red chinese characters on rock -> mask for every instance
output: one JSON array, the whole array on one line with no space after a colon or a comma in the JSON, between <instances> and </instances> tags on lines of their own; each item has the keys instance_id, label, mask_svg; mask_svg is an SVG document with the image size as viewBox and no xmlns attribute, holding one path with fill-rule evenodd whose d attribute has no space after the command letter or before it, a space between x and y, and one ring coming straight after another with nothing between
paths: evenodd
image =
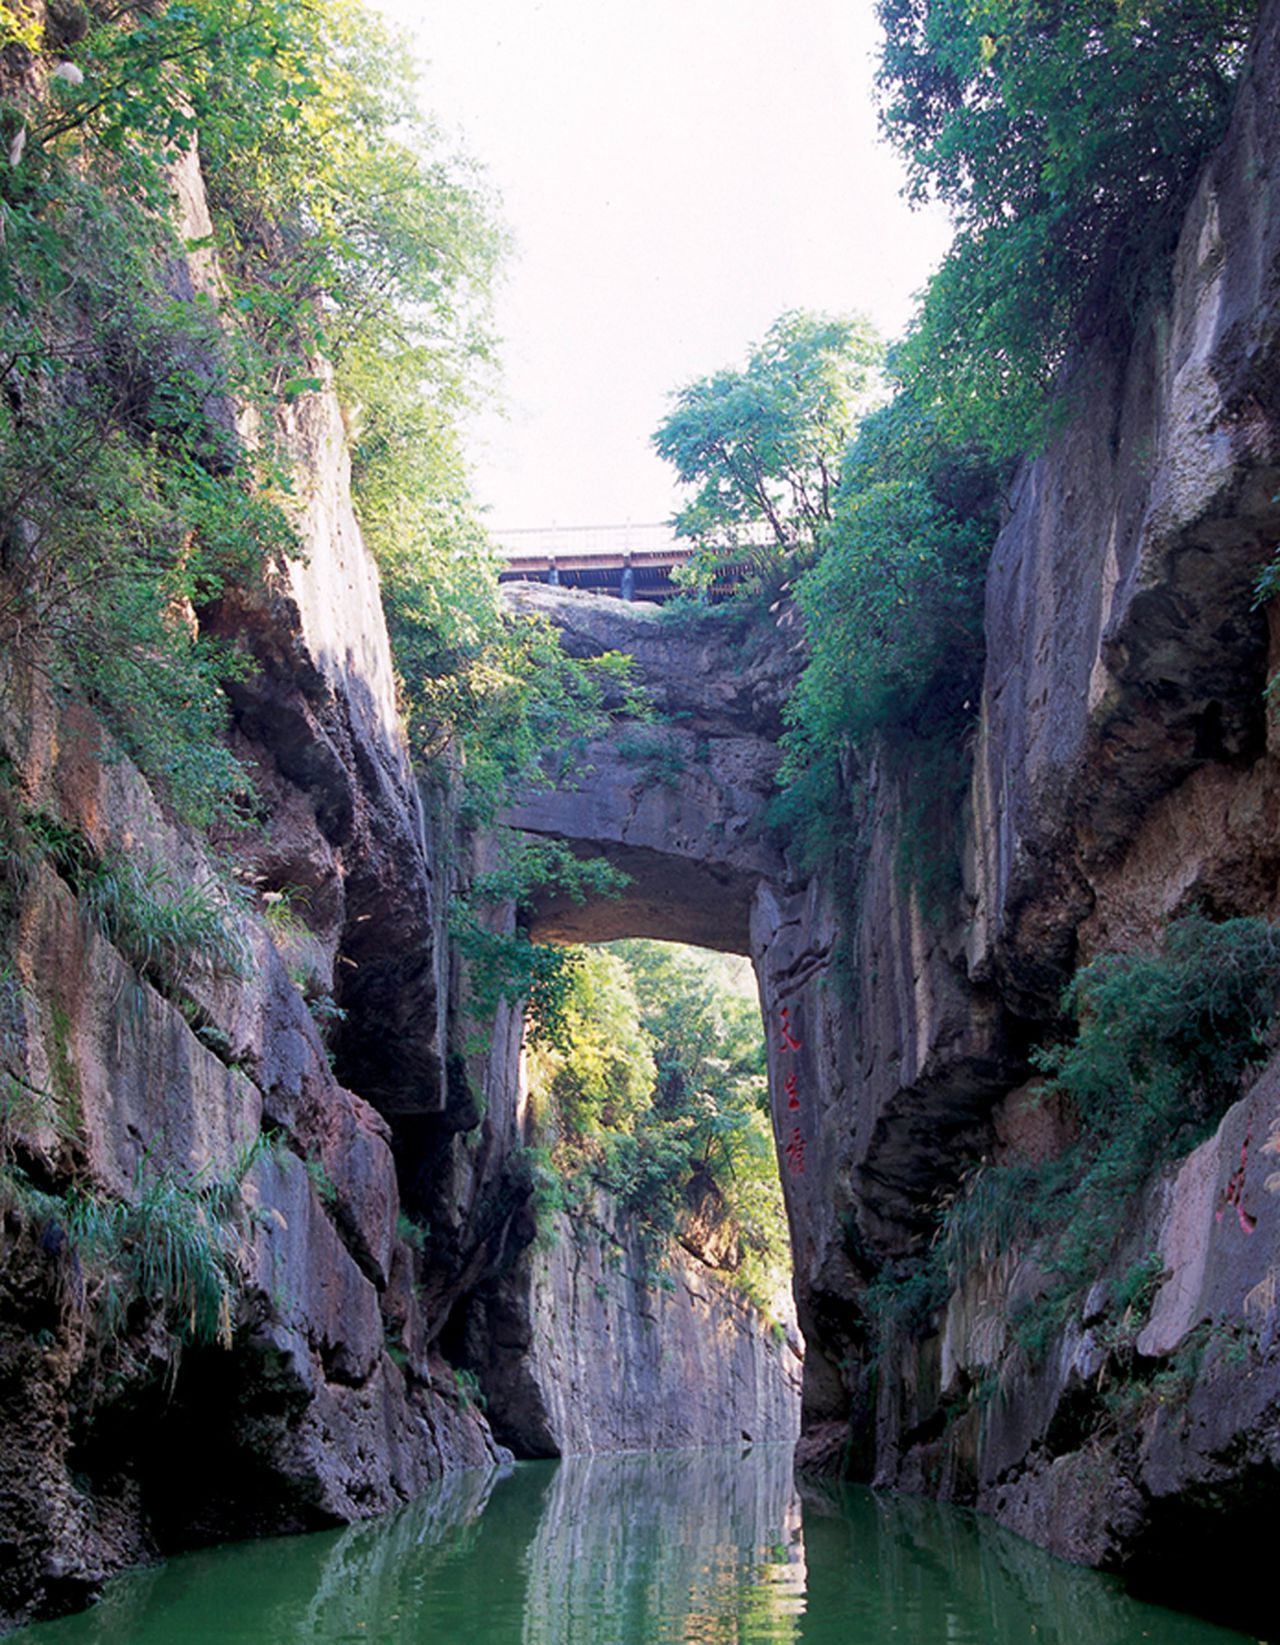
<instances>
[{"instance_id":1,"label":"red chinese characters on rock","mask_svg":"<svg viewBox=\"0 0 1280 1645\"><path fill-rule=\"evenodd\" d=\"M1234 1209L1241 1231L1247 1235L1253 1234L1257 1227L1257 1219L1243 1207L1243 1198L1252 1132L1252 1121L1251 1117L1242 1145L1239 1165L1230 1179L1215 1213L1215 1220L1220 1223L1228 1206Z\"/></svg>"},{"instance_id":2,"label":"red chinese characters on rock","mask_svg":"<svg viewBox=\"0 0 1280 1645\"><path fill-rule=\"evenodd\" d=\"M782 1149L790 1173L795 1176L804 1175L806 1144L798 1118L801 1105L797 1070L791 1068L782 1080L788 1113L796 1117ZM801 1051L802 1043L793 1030L790 1007L785 1005L779 1009L778 1028L781 1052L784 1057Z\"/></svg>"}]
</instances>

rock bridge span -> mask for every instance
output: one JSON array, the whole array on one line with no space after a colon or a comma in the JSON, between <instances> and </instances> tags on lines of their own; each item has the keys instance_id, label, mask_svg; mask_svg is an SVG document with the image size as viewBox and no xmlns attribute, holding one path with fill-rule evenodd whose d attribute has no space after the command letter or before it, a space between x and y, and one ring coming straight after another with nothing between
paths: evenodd
<instances>
[{"instance_id":1,"label":"rock bridge span","mask_svg":"<svg viewBox=\"0 0 1280 1645\"><path fill-rule=\"evenodd\" d=\"M532 910L532 934L542 941L599 942L625 936L646 936L743 954L751 952L751 917L760 887L784 879L783 859L763 820L779 762L778 743L788 650L767 633L746 639L732 620L713 615L674 622L657 610L602 597L531 585L506 592L513 609L551 620L569 654L586 658L614 650L630 655L656 712L653 720L615 720L608 735L575 752L554 786L527 793L502 819L529 834L561 840L583 856L602 856L628 877L622 892L576 904L565 896L543 898Z\"/></svg>"},{"instance_id":2,"label":"rock bridge span","mask_svg":"<svg viewBox=\"0 0 1280 1645\"><path fill-rule=\"evenodd\" d=\"M857 908L844 906L833 874L799 875L764 819L779 767L783 705L802 658L799 625L747 626L725 610L693 618L546 585L522 585L504 591L513 608L549 620L572 656L629 653L656 709L651 723L616 721L609 734L577 754L554 786L524 795L502 820L533 835L563 841L582 856L603 856L630 877L622 893L575 903L562 896L544 898L531 909L531 935L542 941L599 942L630 935L677 941L749 955L757 976L766 1043L772 1117L792 1238L797 1309L807 1344L804 1375L806 1422L818 1432L846 1431L850 1400L841 1367L848 1356L851 1304L862 1283L849 1231L851 1220L883 1250L904 1249L919 1223L919 1207L954 1168L958 1141L982 1124L1004 1069L991 1044L996 1025L975 1009L955 940L926 921L897 868L898 785L872 766L865 779L869 845Z\"/></svg>"}]
</instances>

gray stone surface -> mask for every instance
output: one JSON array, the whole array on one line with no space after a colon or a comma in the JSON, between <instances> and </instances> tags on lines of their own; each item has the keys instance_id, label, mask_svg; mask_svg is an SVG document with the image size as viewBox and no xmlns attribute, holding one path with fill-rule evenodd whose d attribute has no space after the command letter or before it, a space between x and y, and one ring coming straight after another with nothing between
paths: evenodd
<instances>
[{"instance_id":1,"label":"gray stone surface","mask_svg":"<svg viewBox=\"0 0 1280 1645\"><path fill-rule=\"evenodd\" d=\"M588 1217L556 1216L512 1272L483 1289L469 1314L467 1353L480 1372L490 1418L498 1437L522 1455L560 1456L764 1441L795 1441L799 1428L800 1362L794 1329L776 1331L747 1299L706 1265L676 1247L666 1253L658 1273L638 1231L601 1199Z\"/></svg>"}]
</instances>

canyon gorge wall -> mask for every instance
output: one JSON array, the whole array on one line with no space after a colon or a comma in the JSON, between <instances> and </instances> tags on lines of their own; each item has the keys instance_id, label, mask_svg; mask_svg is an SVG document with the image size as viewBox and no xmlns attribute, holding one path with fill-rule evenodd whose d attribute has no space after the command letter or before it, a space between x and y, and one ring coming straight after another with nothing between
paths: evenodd
<instances>
[{"instance_id":1,"label":"canyon gorge wall","mask_svg":"<svg viewBox=\"0 0 1280 1645\"><path fill-rule=\"evenodd\" d=\"M928 1327L875 1352L860 1301L880 1267L917 1249L936 1207L979 1158L1012 1160L1061 1145L1054 1114L1034 1101L1029 1053L1055 1024L1061 986L1092 955L1150 944L1173 913L1279 915L1280 795L1266 688L1276 657L1252 584L1280 537L1280 6L1267 5L1231 129L1202 179L1183 230L1169 292L1123 350L1094 343L1073 363L1070 421L1016 485L988 578L986 672L961 829L962 889L940 912L923 904L901 862L924 774L900 759L869 759L857 874L803 871L767 820L786 692L802 659L802 635L786 608L759 630L722 615L687 619L548 589L514 597L555 624L572 653L629 652L658 712L654 722L619 723L553 788L526 796L505 821L607 857L631 877L618 898L534 903L532 934L560 942L646 934L750 955L758 976L804 1354L801 1463L970 1504L1069 1557L1121 1567L1174 1593L1190 1548L1225 1588L1259 1583L1242 1565L1251 1516L1275 1506L1279 1461L1280 1067L1265 1068L1214 1134L1132 1206L1096 1284L1034 1365L1018 1349L1009 1320L1042 1279L1015 1249L971 1270ZM17 829L56 824L92 864L141 864L154 883L197 888L217 909L240 964L148 966L87 911L83 879L47 851L7 865L0 1054L8 1087L3 1143L31 1190L0 1204L0 1624L84 1602L113 1570L183 1543L357 1519L413 1496L430 1477L503 1454L458 1365L480 1379L499 1439L535 1454L790 1435L798 1355L694 1254L653 1285L633 1233L606 1210L576 1223L539 1218L529 1173L519 1011L504 1004L480 1048L447 927L449 897L487 848L460 836L444 794L420 795L400 732L378 585L351 510L342 418L331 394L304 392L284 418L304 550L259 591L229 591L201 620L251 651L255 668L232 684L235 750L252 764L262 807L253 833L228 842L241 893L124 758L107 759L91 712L6 664L5 803ZM136 1206L156 1183L226 1182L243 1305L230 1347L187 1344L155 1310L136 1305L111 1334L98 1328L68 1224L71 1191ZM1103 1397L1117 1370L1111 1280L1154 1251L1159 1277L1132 1353L1141 1373L1123 1422ZM208 239L195 158L176 177L185 240ZM174 264L174 295L218 291L210 253Z\"/></svg>"},{"instance_id":2,"label":"canyon gorge wall","mask_svg":"<svg viewBox=\"0 0 1280 1645\"><path fill-rule=\"evenodd\" d=\"M1221 1609L1261 1594L1244 1552L1251 1516L1276 1500L1280 1372L1275 1303L1280 1280L1277 1067L1266 1067L1208 1140L1131 1204L1076 1311L1034 1361L1018 1345L1010 1322L1047 1281L1015 1248L970 1271L929 1325L877 1351L859 1299L882 1266L919 1250L937 1210L978 1162L1041 1159L1070 1140L1060 1115L1036 1099L1029 1053L1056 1030L1063 985L1095 955L1153 946L1169 917L1196 908L1216 918L1280 913L1274 716L1264 697L1276 652L1254 582L1280 542L1280 7L1265 6L1229 131L1203 174L1183 226L1166 297L1148 308L1123 348L1104 339L1082 346L1067 375L1067 419L1043 456L1017 478L986 585L986 673L972 747L973 775L959 823L962 887L941 909L927 906L902 863L932 777L903 750L867 763L860 859L852 872L805 875L761 820L794 636L784 622L761 652L709 618L701 630L547 589L521 594L585 651L613 646L634 654L668 724L642 736L589 751L587 776L524 802L510 820L638 869L635 893L586 911L549 906L534 923L549 936L699 933L694 940L751 953L760 983L776 1135L793 1234L796 1298L807 1347L800 1463L974 1505L1049 1548ZM1155 1261L1149 1318L1110 1301L1138 1261ZM664 911L645 882L679 888Z\"/></svg>"},{"instance_id":3,"label":"canyon gorge wall","mask_svg":"<svg viewBox=\"0 0 1280 1645\"><path fill-rule=\"evenodd\" d=\"M0 1283L0 1623L85 1602L113 1570L191 1541L345 1521L402 1503L445 1470L495 1460L494 1441L429 1352L429 1331L403 1232L388 1122L335 1076L324 1038L336 992L348 998L349 1066L386 1108L443 1106L444 893L396 717L392 669L374 572L350 510L343 429L334 397L322 392L299 400L281 434L299 475L298 524L305 554L282 565L268 590L227 596L207 620L250 647L258 667L236 690L235 750L254 768L261 810L236 839L230 880L196 835L172 822L130 761L111 753L90 710L55 694L38 669L7 666L3 734L7 837L3 1038L5 1161L22 1169L5 1183ZM195 1238L205 1217L196 1189L220 1183L240 1294L235 1337L223 1346L182 1346L183 1326L139 1298L108 1326L76 1247L76 1206L169 1203L187 1218L175 1238ZM193 897L216 924L224 961L205 964L199 954L140 955L125 919L94 917L110 874L119 912ZM175 175L181 230L193 242L210 232L194 156ZM176 296L216 287L217 268L201 253L171 271ZM76 843L61 854L21 849L36 835ZM402 1054L373 1053L392 1030ZM287 895L289 918L262 917Z\"/></svg>"},{"instance_id":4,"label":"canyon gorge wall","mask_svg":"<svg viewBox=\"0 0 1280 1645\"><path fill-rule=\"evenodd\" d=\"M490 847L460 831L446 783L420 791L403 736L378 579L352 510L346 437L337 398L325 388L300 393L279 416L300 550L254 586L227 586L199 623L253 660L230 684L233 751L254 774L254 816L207 839L176 821L90 711L18 656L4 659L0 1176L0 1628L86 1604L115 1570L200 1542L360 1520L413 1498L438 1475L504 1461L473 1384L456 1369L469 1340L494 1377L512 1437L541 1453L793 1436L798 1412L796 1354L719 1274L682 1253L670 1285L660 1284L629 1231L601 1208L624 1259L587 1282L575 1226L541 1227L532 1204L518 1008L501 1003L480 1047L449 930L449 898ZM175 301L219 300L224 291L195 153L173 168L176 226L189 251L166 270ZM178 1272L111 1303L86 1230L90 1219L125 1232L112 1248L115 1267L153 1242L179 1245ZM187 1260L211 1243L223 1254L232 1281L213 1335L196 1335ZM180 905L197 911L216 940L182 950L140 942L137 923ZM476 1338L499 1293L529 1328L520 1345ZM219 412L230 438L253 440L253 420L228 402ZM567 1355L580 1361L572 1391L559 1386Z\"/></svg>"}]
</instances>

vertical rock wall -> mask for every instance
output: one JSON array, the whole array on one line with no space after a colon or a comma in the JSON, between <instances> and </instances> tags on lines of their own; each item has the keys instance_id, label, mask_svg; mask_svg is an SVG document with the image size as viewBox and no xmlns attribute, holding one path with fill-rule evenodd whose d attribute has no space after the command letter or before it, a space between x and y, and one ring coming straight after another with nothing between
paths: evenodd
<instances>
[{"instance_id":1,"label":"vertical rock wall","mask_svg":"<svg viewBox=\"0 0 1280 1645\"><path fill-rule=\"evenodd\" d=\"M569 784L512 819L619 857L631 846L677 859L684 902L713 930L690 872L730 867L722 840L738 841L737 878L721 879L722 932L741 929L743 896L769 1042L771 1100L795 1248L797 1305L807 1344L801 1460L975 1504L1058 1551L1175 1584L1200 1539L1247 1589L1240 1553L1251 1516L1275 1500L1277 1407L1274 1070L1267 1073L1198 1152L1131 1211L1080 1312L1035 1368L1017 1351L1008 1318L1042 1281L1016 1252L970 1274L932 1330L876 1357L859 1298L883 1262L914 1251L975 1161L1063 1146L1059 1117L1027 1097L1028 1052L1053 1026L1063 983L1094 954L1152 943L1170 915L1198 906L1215 916L1280 913L1275 731L1263 702L1276 651L1252 586L1280 539L1280 6L1265 4L1232 123L1190 203L1165 300L1145 313L1128 345L1083 341L1068 381L1070 419L1049 450L1020 476L991 562L986 613L988 656L963 827L963 889L943 916L925 912L903 862L902 837L931 781L902 748L867 771L861 857L845 880L795 874L745 810L768 797L770 764L719 813L700 799L696 775L675 771L663 806L636 794L638 779L606 751L608 803ZM643 675L658 682L679 729L708 715L726 668L762 746L777 735L776 709L713 642L696 656L679 632L633 623ZM1133 1347L1137 1403L1124 1421L1105 1397L1122 1323L1107 1315L1112 1281L1154 1250L1165 1264L1151 1319ZM578 931L673 928L680 914L647 897L570 919ZM552 616L579 645L602 647L606 621L554 595ZM771 647L780 679L789 664L784 634Z\"/></svg>"},{"instance_id":2,"label":"vertical rock wall","mask_svg":"<svg viewBox=\"0 0 1280 1645\"><path fill-rule=\"evenodd\" d=\"M707 1264L676 1247L662 1253L660 1264L633 1225L600 1197L590 1215L544 1218L539 1240L509 1274L483 1288L468 1314L467 1359L479 1369L495 1434L522 1456L561 1456L795 1439L799 1428L800 1352L794 1327L771 1326L757 1308Z\"/></svg>"},{"instance_id":3,"label":"vertical rock wall","mask_svg":"<svg viewBox=\"0 0 1280 1645\"><path fill-rule=\"evenodd\" d=\"M1062 1554L1118 1567L1204 1605L1257 1604L1260 1589L1241 1552L1252 1516L1275 1503L1280 1370L1276 1339L1276 1074L1269 1069L1198 1151L1131 1210L1077 1315L1034 1366L1017 1348L1008 1319L1041 1281L1016 1251L969 1274L930 1334L900 1341L874 1365L856 1322L857 1293L882 1260L907 1250L968 1161L1053 1146L1054 1116L1025 1101L1026 1051L1051 1025L1062 983L1095 953L1152 943L1168 916L1198 906L1216 916L1280 914L1275 736L1262 696L1276 659L1252 584L1280 540L1280 7L1266 5L1230 130L1204 174L1181 235L1167 303L1147 315L1125 353L1094 344L1073 365L1070 424L1019 480L993 556L987 594L987 663L968 812L964 894L948 921L926 921L896 865L904 776L873 772L870 842L854 916L823 887L759 898L753 928L771 1025L776 1114L797 1124L806 1151L789 1184L807 1341L805 1461L845 1462L881 1483L968 1501ZM1153 1250L1164 1265L1152 1315L1133 1348L1131 1408L1111 1391L1124 1323L1110 1312L1111 1282ZM837 1003L830 958L843 937L855 986ZM779 1086L798 1072L798 1111ZM1217 1575L1192 1594L1189 1576Z\"/></svg>"},{"instance_id":4,"label":"vertical rock wall","mask_svg":"<svg viewBox=\"0 0 1280 1645\"><path fill-rule=\"evenodd\" d=\"M356 1519L404 1501L447 1468L492 1462L498 1453L485 1424L431 1357L432 1326L414 1279L415 1255L399 1233L399 1189L388 1124L352 1084L390 1110L439 1111L445 1104L444 850L431 839L395 717L392 670L374 570L352 517L340 416L332 394L300 399L280 432L297 469L301 554L259 592L229 596L204 620L249 648L259 667L235 689L235 747L258 777L260 822L222 843L235 856L239 894L195 837L174 825L128 760L104 754L104 734L87 710L54 698L40 674L8 674L1 734L12 815L50 819L103 862L131 863L160 896L197 896L219 908L242 975L214 974L199 962L144 965L47 856L8 860L3 995L4 1148L33 1188L4 1190L0 1227L0 1624L84 1603L114 1569L182 1543ZM68 1188L110 1202L137 1200L152 1184L218 1180L237 1183L233 1216L240 1295L232 1345L179 1349L180 1327L140 1299L108 1325L61 1210L37 1197ZM209 224L194 155L175 173L180 235L203 241ZM217 290L217 269L203 251L169 271L176 297ZM348 1015L338 1082L322 1032L338 999ZM267 921L268 892L287 915Z\"/></svg>"}]
</instances>

